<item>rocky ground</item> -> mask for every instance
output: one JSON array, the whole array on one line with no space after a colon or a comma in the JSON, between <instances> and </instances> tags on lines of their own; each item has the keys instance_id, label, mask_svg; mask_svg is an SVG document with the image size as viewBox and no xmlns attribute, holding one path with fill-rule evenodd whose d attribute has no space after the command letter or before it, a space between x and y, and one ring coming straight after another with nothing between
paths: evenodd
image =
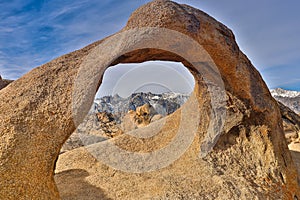
<instances>
[{"instance_id":1,"label":"rocky ground","mask_svg":"<svg viewBox=\"0 0 300 200\"><path fill-rule=\"evenodd\" d=\"M61 149L61 153L81 147L86 145L90 145L96 143L110 139L120 135L138 128L144 127L155 121L159 120L164 117L157 113L155 109L149 104L144 104L144 105L137 107L136 110L131 110L126 113L122 113L122 119L118 120L119 122L118 124L114 114L105 112L100 112L96 111L88 114L83 122L70 137L65 143Z\"/></svg>"},{"instance_id":2,"label":"rocky ground","mask_svg":"<svg viewBox=\"0 0 300 200\"><path fill-rule=\"evenodd\" d=\"M300 142L291 142L293 143L289 144L289 146L288 146L291 153L294 161L296 165L298 172L299 175L300 173ZM300 180L299 181L300 183Z\"/></svg>"},{"instance_id":3,"label":"rocky ground","mask_svg":"<svg viewBox=\"0 0 300 200\"><path fill-rule=\"evenodd\" d=\"M282 117L285 134L286 139L289 144L293 142L295 143L300 142L300 116L297 114L292 110L291 109L280 102L278 102Z\"/></svg>"},{"instance_id":4,"label":"rocky ground","mask_svg":"<svg viewBox=\"0 0 300 200\"><path fill-rule=\"evenodd\" d=\"M102 142L98 143L96 139L93 146L91 140L87 148L78 146L71 151L66 151L60 157L57 164L55 179L59 189L62 199L107 199L124 199L125 196L128 199L222 199L220 194L215 195L217 191L211 191L207 188L202 190L202 195L196 191L200 187L199 183L205 181L209 184L209 179L214 179L214 175L209 172L199 174L200 179L194 178L195 172L201 164L204 168L205 163L190 161L189 153L182 158L174 167L169 167L169 170L154 172L150 172L146 175L130 175L130 180L128 180L128 174L110 167L93 157L91 153L91 149L98 149ZM282 114L286 136L293 159L300 174L300 146L299 133L300 117L289 108L278 102ZM127 127L134 123L133 127L125 132L138 129L142 132L144 127L154 132L155 127L163 127L164 119L157 121L148 120L155 115L150 115L150 107L146 104L135 109L137 110L124 116L129 118L120 123L124 126L124 122ZM92 116L98 116L98 125L103 124L105 130L111 133L111 129L116 128L122 132L116 136L119 136L124 133L124 129L120 128L113 118L113 115L104 112L92 115L88 118L93 121ZM220 178L218 187L227 187L230 191L230 185L225 181ZM186 173L179 175L183 167L194 169L191 174ZM247 188L244 188L245 193L240 196L243 199L247 199ZM110 133L103 139L115 138ZM203 191L211 192L211 197L207 194L203 195ZM144 196L150 192L151 191L152 196ZM161 190L155 186L162 185ZM171 183L178 183L175 185L168 185ZM161 193L166 190L170 193ZM96 129L101 132L101 128ZM102 136L106 134L102 131ZM141 183L136 186L135 183ZM110 126L106 125L109 122ZM175 172L176 176L173 176ZM141 126L137 125L144 124Z\"/></svg>"},{"instance_id":5,"label":"rocky ground","mask_svg":"<svg viewBox=\"0 0 300 200\"><path fill-rule=\"evenodd\" d=\"M122 98L116 95L114 96L106 96L95 100L91 110L83 122L69 138L61 149L61 153L83 146L106 140L137 128L147 126L151 122L156 121L176 111L179 107L185 103L189 96L184 94L167 93L161 94L154 94L150 93L136 93L127 98Z\"/></svg>"},{"instance_id":6,"label":"rocky ground","mask_svg":"<svg viewBox=\"0 0 300 200\"><path fill-rule=\"evenodd\" d=\"M285 136L289 145L288 146L298 170L299 175L300 173L300 116L294 112L293 111L293 110L279 102L278 101L279 104L283 120L284 129L285 133Z\"/></svg>"},{"instance_id":7,"label":"rocky ground","mask_svg":"<svg viewBox=\"0 0 300 200\"><path fill-rule=\"evenodd\" d=\"M176 94L176 96L168 94L138 93L140 94L133 94L129 99L123 99L117 96L108 96L100 99L96 99L92 109L84 121L71 136L66 142L61 151L63 152L87 145L103 141L137 128L146 126L153 122L173 113L181 106L185 103L189 96L182 94ZM300 116L291 109L278 101L278 102L282 116L285 135L288 144L300 142Z\"/></svg>"},{"instance_id":8,"label":"rocky ground","mask_svg":"<svg viewBox=\"0 0 300 200\"><path fill-rule=\"evenodd\" d=\"M224 196L234 199L252 199L250 193L255 192L259 197L259 191L249 191L246 180L240 179L241 187L243 192L236 196L231 196L232 190L235 190L235 186L230 184L230 180L236 178L228 174L223 176L213 174L210 170L204 171L202 169L208 169L205 161L193 159L193 152L197 149L194 145L176 162L165 170L160 170L141 174L127 173L106 165L104 161L99 160L92 156L91 152L98 151L105 142L101 142L85 148L81 147L65 153L61 155L57 163L55 179L62 198L68 200L78 199L82 200L101 199L107 200L120 199L220 199ZM294 160L300 173L300 144L293 140L289 146ZM158 121L151 123L145 127L151 132L155 132L155 127L163 127L164 119ZM200 188L204 181L207 184L214 184L214 188ZM227 188L228 193L219 193L215 188ZM115 142L127 139L121 136L113 139ZM130 143L125 142L126 146L122 146L127 149ZM242 173L243 169L235 168ZM144 132L143 127L138 130ZM172 118L177 117L172 114ZM172 128L168 126L168 131ZM163 137L159 139L166 140ZM187 168L193 170L184 170ZM245 162L248 162L247 157Z\"/></svg>"}]
</instances>

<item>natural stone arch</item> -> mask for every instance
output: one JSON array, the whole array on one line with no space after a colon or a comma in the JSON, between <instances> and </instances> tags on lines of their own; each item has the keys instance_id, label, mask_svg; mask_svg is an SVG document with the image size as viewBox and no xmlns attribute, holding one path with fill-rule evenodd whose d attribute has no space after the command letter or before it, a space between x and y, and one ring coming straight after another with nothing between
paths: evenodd
<instances>
[{"instance_id":1,"label":"natural stone arch","mask_svg":"<svg viewBox=\"0 0 300 200\"><path fill-rule=\"evenodd\" d=\"M231 167L219 168L226 157L233 165L239 162L240 156L251 156L254 160L248 164L243 162L245 168L250 167L254 164L260 163L261 173L266 173L259 176L270 178L270 183L258 185L266 190L261 195L286 198L299 197L299 187L297 181L297 174L283 136L282 123L278 107L268 91L267 87L261 77L244 54L240 52L233 35L229 29L204 13L188 6L178 4L168 1L158 0L145 5L134 12L126 26L120 33L137 28L148 27L157 27L175 30L192 38L204 48L209 54L218 68L225 85L226 92L228 97L228 111L233 108L232 117L228 116L227 127L232 127L224 131L216 148L205 160L215 170L231 171ZM62 145L75 129L75 124L80 122L80 118L74 122L73 98L75 82L82 63L85 62L86 57L100 44L108 40L104 39L79 50L63 56L33 70L4 89L0 91L1 102L0 107L0 172L1 176L0 183L1 187L0 194L0 199L58 199L59 195L53 179L53 166ZM137 52L131 52L117 59L113 64L124 62L138 62L156 59L176 61L183 61L186 66L193 67L188 63L173 55L163 52L144 49ZM233 148L228 157L227 146L222 143L231 143L231 137L247 140L247 144L253 147L253 151L240 154ZM200 92L194 92L204 105L207 96L201 96ZM85 107L79 107L83 117L88 105ZM88 96L90 98L96 88L93 88ZM193 71L196 80L200 80L197 74ZM236 117L240 118L238 121L230 120ZM260 149L257 145L262 145L264 150ZM221 158L216 162L214 158ZM237 148L244 149L243 145ZM251 181L252 177L245 179Z\"/></svg>"}]
</instances>

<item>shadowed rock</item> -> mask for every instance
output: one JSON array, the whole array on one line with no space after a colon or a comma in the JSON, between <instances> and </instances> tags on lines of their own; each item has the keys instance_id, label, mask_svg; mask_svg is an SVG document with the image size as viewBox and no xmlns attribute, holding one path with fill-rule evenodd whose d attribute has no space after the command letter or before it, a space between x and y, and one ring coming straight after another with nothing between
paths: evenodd
<instances>
[{"instance_id":1,"label":"shadowed rock","mask_svg":"<svg viewBox=\"0 0 300 200\"><path fill-rule=\"evenodd\" d=\"M12 82L14 81L11 80L2 79L2 77L0 76L0 90L4 88Z\"/></svg>"},{"instance_id":2,"label":"shadowed rock","mask_svg":"<svg viewBox=\"0 0 300 200\"><path fill-rule=\"evenodd\" d=\"M279 106L283 121L284 130L286 139L287 139L288 143L290 143L294 141L299 141L300 137L300 116L297 114L292 110L291 109L280 102L278 101Z\"/></svg>"},{"instance_id":3,"label":"shadowed rock","mask_svg":"<svg viewBox=\"0 0 300 200\"><path fill-rule=\"evenodd\" d=\"M5 89L0 91L0 175L0 199L59 199L59 193L54 181L53 168L61 147L90 109L96 92L101 82L105 68L120 63L141 62L151 60L164 60L182 62L195 77L195 90L184 107L166 119L157 135L147 138L137 138L130 135L122 135L109 141L130 152L152 152L158 149L165 150L164 145L176 141L169 147L174 150L166 158L161 160L163 167L152 165L145 165L144 169L154 167L160 170L142 174L129 173L115 170L100 163L94 169L88 159L84 164L70 162L74 156L72 151L61 155L67 159L60 161L68 164L58 166L58 170L63 170L69 166L93 169L94 175L89 182L94 185L93 190L103 181L108 181L109 186L119 183L120 178L127 181L120 184L117 188L122 190L115 193L113 187L101 188L107 198L124 199L136 198L195 199L199 198L218 199L287 199L300 198L296 169L284 138L281 116L277 103L271 96L261 76L244 54L239 50L232 32L225 26L203 12L186 5L182 5L166 0L157 0L143 6L133 13L124 29L112 36L92 44L82 49L63 56L33 70L11 84ZM142 166L138 162L122 166L126 170L143 170ZM99 145L110 145L98 143L88 148L91 153L103 155L106 151L98 151ZM146 128L137 129L136 134L146 135L153 133ZM224 83L225 97L224 106L215 103L223 100L221 82ZM219 119L216 115L226 109L226 117ZM149 125L152 130L160 126L154 122ZM169 157L176 158L172 164L167 166ZM183 153L178 151L185 145L188 147ZM79 149L82 156L87 154L84 149ZM103 172L111 177L98 177ZM184 47L183 41L187 38L191 38ZM116 160L115 165L128 160ZM224 123L219 133L217 126ZM198 50L207 52L210 57L203 53ZM189 144L190 136L195 136ZM218 73L222 79L219 83ZM114 155L108 153L107 158ZM146 183L149 189L144 185L139 183ZM154 161L151 156L146 158Z\"/></svg>"}]
</instances>

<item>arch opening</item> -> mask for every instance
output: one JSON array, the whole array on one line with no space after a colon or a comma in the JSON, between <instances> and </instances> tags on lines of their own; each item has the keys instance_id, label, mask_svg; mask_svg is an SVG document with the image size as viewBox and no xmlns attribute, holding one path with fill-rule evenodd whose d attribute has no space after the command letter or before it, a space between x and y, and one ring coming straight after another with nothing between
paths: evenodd
<instances>
[{"instance_id":1,"label":"arch opening","mask_svg":"<svg viewBox=\"0 0 300 200\"><path fill-rule=\"evenodd\" d=\"M184 106L180 109L181 113L178 116L178 121L174 123L174 119L170 120L166 126L170 128L172 123L172 142L155 150L151 153L142 154L150 148L136 147L138 145L126 145L121 148L109 140L102 143L99 148L93 148L88 150L94 157L109 165L124 171L136 173L155 170L168 166L181 156L186 151L193 141L197 132L203 132L201 137L199 157L203 157L210 151L216 143L221 132L225 117L224 105L226 96L223 81L217 67L205 49L193 39L181 33L167 29L149 27L151 28L132 29L120 34L115 35L103 43L101 43L86 57L77 74L74 86L72 105L72 112L75 125L78 126L83 120L93 103L95 95L101 84L105 70L111 66L121 63L139 63L154 60L181 62L191 73L194 77L195 81L195 86L194 91ZM126 143L131 143L137 138L142 144L141 138L150 138L154 135L150 132L145 131L142 133L137 133L120 141L129 141ZM198 130L200 125L200 114L210 115L207 119L214 119L201 126L202 131ZM134 153L134 149L122 151L126 146L138 148L140 153ZM133 166L128 169L136 160L142 161L137 165ZM202 112L203 108L203 104L207 105L204 112ZM115 162L116 159L126 161L124 162ZM117 159L110 156L115 155L119 156ZM167 130L160 131L161 135ZM211 99L211 101L206 101L203 99ZM170 152L176 152L176 154L170 154ZM144 162L147 160L153 160L150 162ZM126 38L130 38L130 40L124 40ZM166 127L164 125L156 127Z\"/></svg>"},{"instance_id":2,"label":"arch opening","mask_svg":"<svg viewBox=\"0 0 300 200\"><path fill-rule=\"evenodd\" d=\"M173 141L158 148L150 145L145 148L139 145L135 145L136 141L142 144L146 143L140 138L152 138L152 131L147 132L148 128L135 134L126 134L117 141L124 145L115 145L116 140L107 140L96 146L92 145L88 146L88 151L95 157L108 165L123 171L138 173L160 169L169 165L182 156L192 143L197 133L201 132L199 156L202 158L210 152L220 136L226 115L225 105L226 99L224 84L219 71L213 60L203 47L191 38L181 33L169 29L149 27L149 28L131 29L115 35L109 38L93 49L81 64L74 83L74 89L72 97L72 114L75 126L78 126L83 120L92 105L97 91L102 82L104 71L109 67L121 63L137 63L154 60L182 62L185 67L187 67L194 77L195 81L195 86L194 91L177 116L177 123L171 118L163 127L171 128L172 137L164 141ZM205 115L206 119L212 119L201 125L200 115ZM138 160L141 161L136 165L131 165ZM159 131L161 136L166 131ZM117 158L121 162L115 162ZM128 37L130 40L123 40ZM124 151L128 146L131 150L128 149ZM138 150L136 154L134 150Z\"/></svg>"},{"instance_id":3,"label":"arch opening","mask_svg":"<svg viewBox=\"0 0 300 200\"><path fill-rule=\"evenodd\" d=\"M152 60L139 63L122 63L111 65L104 73L99 87L90 110L82 122L62 147L61 153L83 146L101 142L139 128L144 127L173 113L181 107L189 98L195 87L195 81L194 76L190 73L189 69L180 62L168 61L153 61Z\"/></svg>"}]
</instances>

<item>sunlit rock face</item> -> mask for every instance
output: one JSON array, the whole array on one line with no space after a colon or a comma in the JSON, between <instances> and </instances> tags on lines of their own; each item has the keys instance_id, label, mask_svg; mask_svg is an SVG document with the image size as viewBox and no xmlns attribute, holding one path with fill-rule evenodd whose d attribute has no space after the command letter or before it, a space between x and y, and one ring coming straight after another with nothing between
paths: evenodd
<instances>
[{"instance_id":1,"label":"sunlit rock face","mask_svg":"<svg viewBox=\"0 0 300 200\"><path fill-rule=\"evenodd\" d=\"M201 11L186 5L182 5L166 0L157 0L139 8L132 14L126 26L119 33L74 52L63 56L33 70L0 92L0 175L0 199L54 199L65 198L82 199L83 195L87 199L215 199L300 199L298 175L285 141L281 117L278 106L258 72L244 54L239 50L232 32L227 27ZM109 140L62 154L57 163L55 182L53 171L55 161L63 144L88 112L92 104L103 74L103 70L95 74L92 67L82 71L82 66L95 66L95 61L102 62L104 68L120 63L144 62L148 60L165 60L181 62L190 70L195 79L195 89L188 101L178 110L164 120L160 120L129 134L124 134ZM202 47L211 57L201 57L209 62L200 63L204 66L200 74L197 67L199 63L174 53L181 44L182 39L187 37ZM216 97L223 97L221 89L218 96L212 88L219 89L214 83L220 84L217 79L218 70L224 86L225 99ZM190 56L198 55L196 45L190 45L180 53ZM166 35L160 33L161 28L172 30L175 35L165 37L163 43L160 39ZM119 154L110 151L112 149L131 154L126 160ZM175 51L165 50L156 45L166 45ZM224 113L226 109L224 120L217 117L218 112ZM222 129L214 135L218 124L223 124ZM141 49L144 44L156 48ZM217 68L209 68L212 60ZM203 78L203 74L211 75ZM116 43L111 42L117 38Z\"/></svg>"}]
</instances>

